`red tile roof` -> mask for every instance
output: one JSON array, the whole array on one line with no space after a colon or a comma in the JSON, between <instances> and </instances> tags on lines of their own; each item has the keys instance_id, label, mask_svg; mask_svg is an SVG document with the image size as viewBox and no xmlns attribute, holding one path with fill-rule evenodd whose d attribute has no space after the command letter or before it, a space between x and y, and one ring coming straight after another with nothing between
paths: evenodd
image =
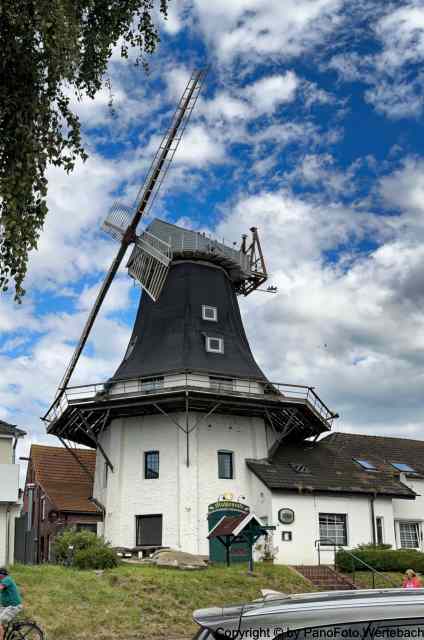
<instances>
[{"instance_id":1,"label":"red tile roof","mask_svg":"<svg viewBox=\"0 0 424 640\"><path fill-rule=\"evenodd\" d=\"M93 495L93 483L69 451L62 447L56 447L40 445L32 445L30 455L35 476L35 481L40 484L47 495L58 511L68 512L97 513L97 507L87 499ZM73 449L73 451L94 477L96 452L88 449Z\"/></svg>"},{"instance_id":2,"label":"red tile roof","mask_svg":"<svg viewBox=\"0 0 424 640\"><path fill-rule=\"evenodd\" d=\"M244 514L240 516L225 516L216 526L211 532L208 537L212 538L220 536L232 535L234 531L243 521L249 514Z\"/></svg>"}]
</instances>

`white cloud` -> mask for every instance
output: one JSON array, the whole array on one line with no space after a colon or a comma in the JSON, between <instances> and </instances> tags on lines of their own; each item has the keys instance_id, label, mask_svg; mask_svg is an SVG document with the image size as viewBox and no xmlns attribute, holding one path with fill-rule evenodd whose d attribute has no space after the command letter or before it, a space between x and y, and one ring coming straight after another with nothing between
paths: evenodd
<instances>
[{"instance_id":1,"label":"white cloud","mask_svg":"<svg viewBox=\"0 0 424 640\"><path fill-rule=\"evenodd\" d=\"M231 95L227 92L221 91L216 94L214 98L210 100L201 100L197 109L197 114L204 114L207 119L215 123L221 119L226 120L247 120L251 118L252 114L252 110L251 106L247 101Z\"/></svg>"},{"instance_id":2,"label":"white cloud","mask_svg":"<svg viewBox=\"0 0 424 640\"><path fill-rule=\"evenodd\" d=\"M402 205L400 217L387 216L362 213L338 204L334 194L328 199L315 202L306 196L296 196L285 190L242 197L237 202L232 211L218 227L218 235L236 239L252 225L258 226L272 285L278 285L278 295L253 294L241 304L251 344L263 368L273 380L314 385L325 401L342 415L338 429L400 435L422 438L422 394L424 355L424 335L422 331L422 314L424 310L424 286L422 276L424 257L422 224L418 216L412 215L421 200L420 172L412 160L380 182L380 194L394 205ZM355 239L372 238L380 245L370 253L355 252ZM351 255L344 249L340 261L327 261L326 252L348 243ZM400 186L399 194L395 192L396 184Z\"/></svg>"},{"instance_id":3,"label":"white cloud","mask_svg":"<svg viewBox=\"0 0 424 640\"><path fill-rule=\"evenodd\" d=\"M325 39L339 21L338 12L342 5L340 0L286 0L282 3L270 0L220 0L194 0L193 5L197 13L200 26L214 53L223 61L227 62L240 56L244 61L276 57L284 59L301 54Z\"/></svg>"},{"instance_id":4,"label":"white cloud","mask_svg":"<svg viewBox=\"0 0 424 640\"><path fill-rule=\"evenodd\" d=\"M424 6L421 0L411 0L404 5L399 7L382 17L377 24L375 29L377 34L384 46L383 52L378 59L379 65L381 69L386 69L388 65L393 69L402 67L405 63L418 62L423 61L424 55Z\"/></svg>"},{"instance_id":5,"label":"white cloud","mask_svg":"<svg viewBox=\"0 0 424 640\"><path fill-rule=\"evenodd\" d=\"M373 17L371 32L380 50L374 54L361 55L357 52L338 53L330 60L329 67L335 69L345 81L361 81L370 86L365 93L365 99L374 106L376 110L391 118L417 117L422 113L424 102L424 75L420 68L424 60L424 6L421 0L408 0L401 5L395 3L381 4Z\"/></svg>"},{"instance_id":6,"label":"white cloud","mask_svg":"<svg viewBox=\"0 0 424 640\"><path fill-rule=\"evenodd\" d=\"M261 78L245 89L245 94L249 99L254 109L261 113L271 113L281 104L293 101L299 84L299 80L294 72L288 71L283 75L277 75Z\"/></svg>"},{"instance_id":7,"label":"white cloud","mask_svg":"<svg viewBox=\"0 0 424 640\"><path fill-rule=\"evenodd\" d=\"M353 165L344 171L337 170L335 159L329 153L324 154L306 154L292 172L286 174L290 180L317 189L321 191L345 196L351 194L355 191L356 186L354 178L356 165Z\"/></svg>"},{"instance_id":8,"label":"white cloud","mask_svg":"<svg viewBox=\"0 0 424 640\"><path fill-rule=\"evenodd\" d=\"M403 211L402 223L420 227L424 229L424 159L414 158L406 158L400 168L388 176L382 178L380 182L379 191L387 207L388 206Z\"/></svg>"}]
</instances>

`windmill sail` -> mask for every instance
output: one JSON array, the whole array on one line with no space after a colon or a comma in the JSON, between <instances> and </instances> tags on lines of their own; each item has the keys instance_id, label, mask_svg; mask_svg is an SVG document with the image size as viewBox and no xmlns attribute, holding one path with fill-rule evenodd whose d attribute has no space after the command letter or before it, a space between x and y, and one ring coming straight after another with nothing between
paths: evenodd
<instances>
[{"instance_id":1,"label":"windmill sail","mask_svg":"<svg viewBox=\"0 0 424 640\"><path fill-rule=\"evenodd\" d=\"M103 281L71 359L57 390L54 404L59 404L74 371L99 311L129 245L138 241L136 230L141 218L150 207L165 177L194 107L208 69L201 69L193 72L178 105L170 126L164 136L142 186L137 196L134 208L130 209L120 204L113 205L102 228L120 243L119 249ZM147 237L138 248L141 254L136 253L132 262L134 275L140 282L146 284L146 290L152 297L159 294L166 276L169 260L166 265L167 250L159 247Z\"/></svg>"},{"instance_id":2,"label":"windmill sail","mask_svg":"<svg viewBox=\"0 0 424 640\"><path fill-rule=\"evenodd\" d=\"M154 301L157 300L161 292L167 276L170 262L172 261L172 250L170 244L145 231L142 235L137 238L133 251L127 265L129 275L139 282L143 288Z\"/></svg>"},{"instance_id":3,"label":"windmill sail","mask_svg":"<svg viewBox=\"0 0 424 640\"><path fill-rule=\"evenodd\" d=\"M133 216L133 212L131 208L116 202L111 208L101 227L101 229L110 235L114 239L119 242L121 242L127 229L131 222Z\"/></svg>"}]
</instances>

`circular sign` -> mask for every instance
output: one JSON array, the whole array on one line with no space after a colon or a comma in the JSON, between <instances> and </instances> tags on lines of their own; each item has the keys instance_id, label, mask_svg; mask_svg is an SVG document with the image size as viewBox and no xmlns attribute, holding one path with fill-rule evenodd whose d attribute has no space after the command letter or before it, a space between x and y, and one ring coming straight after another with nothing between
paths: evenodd
<instances>
[{"instance_id":1,"label":"circular sign","mask_svg":"<svg viewBox=\"0 0 424 640\"><path fill-rule=\"evenodd\" d=\"M289 508L283 508L278 511L278 518L279 522L286 525L291 524L295 521L294 520L295 515L293 510Z\"/></svg>"}]
</instances>

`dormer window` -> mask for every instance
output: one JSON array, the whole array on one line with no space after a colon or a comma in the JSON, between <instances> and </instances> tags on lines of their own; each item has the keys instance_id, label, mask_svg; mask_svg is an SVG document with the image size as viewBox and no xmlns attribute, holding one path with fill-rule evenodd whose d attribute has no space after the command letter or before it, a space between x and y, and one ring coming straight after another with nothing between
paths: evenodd
<instances>
[{"instance_id":1,"label":"dormer window","mask_svg":"<svg viewBox=\"0 0 424 640\"><path fill-rule=\"evenodd\" d=\"M202 305L202 316L203 320L217 322L218 318L217 307L205 305Z\"/></svg>"},{"instance_id":2,"label":"dormer window","mask_svg":"<svg viewBox=\"0 0 424 640\"><path fill-rule=\"evenodd\" d=\"M206 351L212 353L223 354L224 352L224 340L221 338L206 336Z\"/></svg>"}]
</instances>

